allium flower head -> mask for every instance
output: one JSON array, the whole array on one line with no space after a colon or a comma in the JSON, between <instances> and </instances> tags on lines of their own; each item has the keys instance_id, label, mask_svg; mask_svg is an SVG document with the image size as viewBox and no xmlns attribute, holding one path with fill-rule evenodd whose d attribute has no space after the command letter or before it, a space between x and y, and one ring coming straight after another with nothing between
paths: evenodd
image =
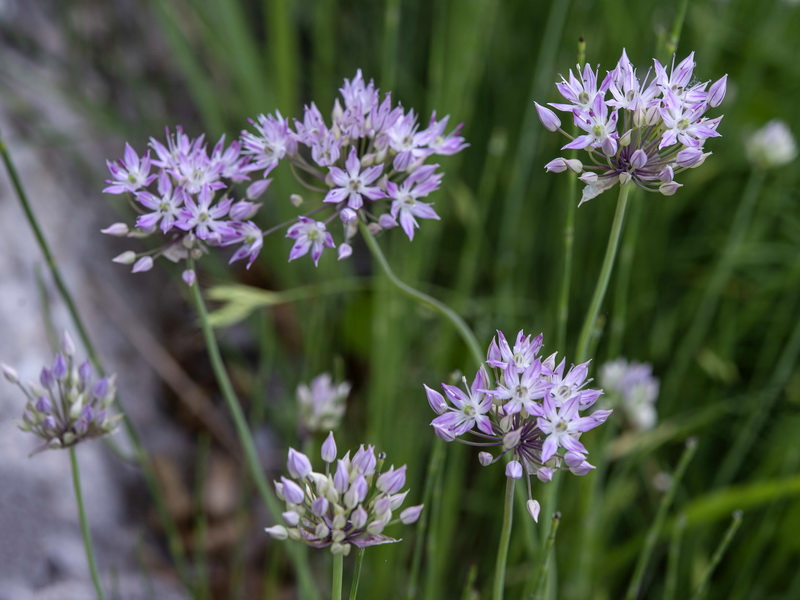
<instances>
[{"instance_id":1,"label":"allium flower head","mask_svg":"<svg viewBox=\"0 0 800 600\"><path fill-rule=\"evenodd\" d=\"M753 165L766 169L780 167L793 161L797 155L797 147L795 139L789 127L784 121L776 119L769 122L750 136L746 144L747 156Z\"/></svg>"},{"instance_id":2,"label":"allium flower head","mask_svg":"<svg viewBox=\"0 0 800 600\"><path fill-rule=\"evenodd\" d=\"M625 358L620 358L603 365L600 370L599 381L608 392L607 404L621 407L627 420L635 430L644 431L651 429L655 426L657 419L655 405L659 392L659 380L653 376L651 365L645 363L629 362Z\"/></svg>"},{"instance_id":3,"label":"allium flower head","mask_svg":"<svg viewBox=\"0 0 800 600\"><path fill-rule=\"evenodd\" d=\"M580 78L571 73L555 86L568 103L551 103L552 108L572 114L573 123L581 130L575 138L561 128L561 121L552 110L536 104L537 115L549 131L558 131L571 139L562 149L587 150L589 160L580 161L557 158L545 165L547 172L562 172L568 169L577 172L585 185L580 203L588 201L617 184L624 185L631 181L642 189L672 196L681 185L674 180L675 175L687 169L699 166L711 154L702 151L707 138L719 136L717 128L722 117L710 118L704 116L708 109L718 107L725 95L727 75L712 84L694 81L694 52L669 70L655 59L653 68L641 79L624 50L618 64L600 81L598 74L586 64Z\"/></svg>"},{"instance_id":4,"label":"allium flower head","mask_svg":"<svg viewBox=\"0 0 800 600\"><path fill-rule=\"evenodd\" d=\"M382 534L385 527L399 523L410 524L417 520L422 509L421 505L406 508L395 517L409 491L400 491L405 485L406 467L391 467L382 473L383 459L376 457L372 446L362 446L351 460L349 452L338 460L328 454L337 449L331 432L322 450L322 458L326 464L325 473L313 471L309 459L295 450L290 450L287 465L291 478L281 477L280 482L275 482L277 495L286 505L286 510L282 515L285 525L277 525L265 529L273 538L297 540L317 548L329 547L332 553L348 555L353 545L359 548L400 541Z\"/></svg>"},{"instance_id":5,"label":"allium flower head","mask_svg":"<svg viewBox=\"0 0 800 600\"><path fill-rule=\"evenodd\" d=\"M313 433L337 428L344 414L346 407L345 403L351 388L350 382L345 382L334 384L331 375L326 372L313 379L309 385L303 384L299 385L296 392L299 409L299 417L302 428L307 431Z\"/></svg>"},{"instance_id":6,"label":"allium flower head","mask_svg":"<svg viewBox=\"0 0 800 600\"><path fill-rule=\"evenodd\" d=\"M514 479L535 475L543 482L548 482L556 471L567 470L577 475L584 475L594 468L587 460L588 451L580 440L581 434L602 424L611 415L611 410L596 410L589 414L581 414L594 404L603 391L586 387L593 381L588 378L588 362L565 369L566 360L556 365L556 354L543 359L537 355L542 346L542 335L533 338L520 331L512 349L502 332L498 331L489 348L486 365L479 370L468 391L442 383L445 396L425 385L429 405L438 416L431 423L437 436L446 441L458 441L480 447L479 461L485 467L508 455L511 459L506 468L506 476ZM531 500L531 515L538 519L538 504ZM490 387L487 373L490 369L494 374L494 385ZM486 450L496 447L499 452L494 456Z\"/></svg>"},{"instance_id":7,"label":"allium flower head","mask_svg":"<svg viewBox=\"0 0 800 600\"><path fill-rule=\"evenodd\" d=\"M14 370L6 365L2 366L6 379L18 386L28 399L19 426L21 430L31 432L45 442L36 452L43 450L70 447L84 440L103 436L114 431L121 417L110 413L110 408L116 394L115 376L96 378L92 376L92 367L88 361L76 366L74 362L75 347L68 333L64 333L62 347L51 365L42 368L38 383L22 383Z\"/></svg>"}]
</instances>

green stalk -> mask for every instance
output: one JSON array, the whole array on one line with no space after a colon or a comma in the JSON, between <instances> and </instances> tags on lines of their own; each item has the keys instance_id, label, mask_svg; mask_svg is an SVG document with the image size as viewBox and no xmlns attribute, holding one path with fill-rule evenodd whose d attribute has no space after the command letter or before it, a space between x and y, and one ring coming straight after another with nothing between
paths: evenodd
<instances>
[{"instance_id":1,"label":"green stalk","mask_svg":"<svg viewBox=\"0 0 800 600\"><path fill-rule=\"evenodd\" d=\"M82 492L80 478L80 473L75 446L71 446L69 450L71 465L73 484L78 510L81 530L88 564L98 600L105 600L105 596L102 588L97 570L88 522L86 517Z\"/></svg>"},{"instance_id":2,"label":"green stalk","mask_svg":"<svg viewBox=\"0 0 800 600\"><path fill-rule=\"evenodd\" d=\"M280 503L269 487L261 467L253 438L240 403L224 365L218 345L209 321L207 309L197 283L191 286L191 290L212 368L234 422L236 430L244 451L245 462L262 499L266 504L270 514L275 518L283 512ZM308 598L318 598L319 594L315 588L309 566L297 546L289 543L286 547L297 573L302 591ZM189 269L195 269L194 259L187 260Z\"/></svg>"},{"instance_id":3,"label":"green stalk","mask_svg":"<svg viewBox=\"0 0 800 600\"><path fill-rule=\"evenodd\" d=\"M676 52L688 7L689 3L689 0L682 0L678 8L670 35L669 39L665 42L665 48L666 54L663 58L667 60Z\"/></svg>"},{"instance_id":4,"label":"green stalk","mask_svg":"<svg viewBox=\"0 0 800 600\"><path fill-rule=\"evenodd\" d=\"M351 600L356 600L358 587L360 579L360 576L364 558L365 550L364 548L359 548L357 553L355 569L353 576L353 580L351 586L351 590L349 598Z\"/></svg>"},{"instance_id":5,"label":"green stalk","mask_svg":"<svg viewBox=\"0 0 800 600\"><path fill-rule=\"evenodd\" d=\"M630 183L620 186L617 205L605 255L589 309L586 315L581 332L576 352L576 362L578 363L586 361L589 346L599 313L607 290L617 251L625 214L630 187Z\"/></svg>"},{"instance_id":6,"label":"green stalk","mask_svg":"<svg viewBox=\"0 0 800 600\"><path fill-rule=\"evenodd\" d=\"M101 376L105 371L70 292L61 276L60 270L48 243L39 225L17 171L12 161L4 140L0 136L0 154L32 231L61 297L66 305L72 321L91 362ZM158 487L153 469L138 433L117 399L114 405L122 416L122 424L134 449L134 458L141 467L146 486L155 503L156 510L163 525L169 551L174 561L180 577L187 590L194 595L194 588L185 558L185 553L177 528Z\"/></svg>"},{"instance_id":7,"label":"green stalk","mask_svg":"<svg viewBox=\"0 0 800 600\"><path fill-rule=\"evenodd\" d=\"M674 600L676 596L678 577L680 565L680 551L681 543L686 527L686 519L685 515L679 515L673 524L668 552L667 565L664 588L664 600Z\"/></svg>"},{"instance_id":8,"label":"green stalk","mask_svg":"<svg viewBox=\"0 0 800 600\"><path fill-rule=\"evenodd\" d=\"M547 538L542 558L541 566L536 576L535 595L536 600L542 599L546 588L548 566L551 552L555 543L558 527L560 523L561 514L557 511L552 518L550 532Z\"/></svg>"},{"instance_id":9,"label":"green stalk","mask_svg":"<svg viewBox=\"0 0 800 600\"><path fill-rule=\"evenodd\" d=\"M495 600L502 600L504 593L506 567L512 526L513 514L514 493L515 479L507 477L504 507L504 514L495 567L495 576L492 599Z\"/></svg>"},{"instance_id":10,"label":"green stalk","mask_svg":"<svg viewBox=\"0 0 800 600\"><path fill-rule=\"evenodd\" d=\"M342 600L343 575L343 561L344 555L341 553L333 554L332 573L332 583L331 600Z\"/></svg>"},{"instance_id":11,"label":"green stalk","mask_svg":"<svg viewBox=\"0 0 800 600\"><path fill-rule=\"evenodd\" d=\"M608 349L608 357L612 359L619 357L621 352L627 319L628 299L632 269L642 216L643 206L639 198L634 198L631 205L628 226L625 233L620 251L619 268L614 290L613 311L610 326Z\"/></svg>"},{"instance_id":12,"label":"green stalk","mask_svg":"<svg viewBox=\"0 0 800 600\"><path fill-rule=\"evenodd\" d=\"M711 561L706 570L694 594L692 595L691 600L699 600L705 596L711 576L721 560L733 538L741 525L742 517L742 511L738 510L732 514L732 520L722 540L713 555Z\"/></svg>"},{"instance_id":13,"label":"green stalk","mask_svg":"<svg viewBox=\"0 0 800 600\"><path fill-rule=\"evenodd\" d=\"M687 443L674 474L669 488L662 499L653 522L646 536L644 547L640 553L634 572L625 597L626 600L634 600L638 598L646 567L652 554L664 523L667 512L674 498L678 486L696 450L697 444L695 439L690 438Z\"/></svg>"},{"instance_id":14,"label":"green stalk","mask_svg":"<svg viewBox=\"0 0 800 600\"><path fill-rule=\"evenodd\" d=\"M437 312L452 324L456 329L469 350L475 362L479 366L483 364L484 357L476 338L473 332L460 316L442 302L412 287L401 280L396 276L377 242L362 222L361 232L370 250L387 277L393 285L408 296L424 306L432 309Z\"/></svg>"}]
</instances>

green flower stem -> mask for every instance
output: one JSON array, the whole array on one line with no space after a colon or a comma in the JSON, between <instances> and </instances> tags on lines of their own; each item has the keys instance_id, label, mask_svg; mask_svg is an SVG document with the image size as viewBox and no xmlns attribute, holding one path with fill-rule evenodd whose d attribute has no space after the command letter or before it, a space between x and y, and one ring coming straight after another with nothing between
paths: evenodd
<instances>
[{"instance_id":1,"label":"green flower stem","mask_svg":"<svg viewBox=\"0 0 800 600\"><path fill-rule=\"evenodd\" d=\"M686 518L684 514L680 514L676 519L673 525L670 538L667 561L667 566L665 578L663 600L674 600L676 596L677 585L678 581L681 544L686 527Z\"/></svg>"},{"instance_id":2,"label":"green flower stem","mask_svg":"<svg viewBox=\"0 0 800 600\"><path fill-rule=\"evenodd\" d=\"M689 439L677 466L669 488L663 497L651 526L646 535L644 546L639 556L634 572L624 600L634 600L638 598L647 565L655 547L656 542L659 538L660 532L666 518L667 512L672 503L679 484L696 451L697 444L695 439Z\"/></svg>"},{"instance_id":3,"label":"green flower stem","mask_svg":"<svg viewBox=\"0 0 800 600\"><path fill-rule=\"evenodd\" d=\"M343 575L343 563L344 555L341 553L333 554L332 573L332 583L331 600L342 600Z\"/></svg>"},{"instance_id":4,"label":"green flower stem","mask_svg":"<svg viewBox=\"0 0 800 600\"><path fill-rule=\"evenodd\" d=\"M715 551L709 564L694 594L692 595L691 600L700 600L706 596L710 579L714 571L720 562L732 540L740 527L743 515L742 510L736 510L732 516L732 520L723 537L719 545Z\"/></svg>"},{"instance_id":5,"label":"green flower stem","mask_svg":"<svg viewBox=\"0 0 800 600\"><path fill-rule=\"evenodd\" d=\"M621 244L618 272L614 290L613 311L609 327L608 357L612 359L620 356L626 325L627 318L628 298L632 269L642 216L643 206L639 198L634 197L631 204L628 224Z\"/></svg>"},{"instance_id":6,"label":"green flower stem","mask_svg":"<svg viewBox=\"0 0 800 600\"><path fill-rule=\"evenodd\" d=\"M350 591L349 600L356 600L361 571L364 559L365 549L360 547L357 551L356 564Z\"/></svg>"},{"instance_id":7,"label":"green flower stem","mask_svg":"<svg viewBox=\"0 0 800 600\"><path fill-rule=\"evenodd\" d=\"M261 468L253 438L240 403L226 370L211 326L209 322L207 309L197 283L190 288L198 315L212 368L234 422L236 430L244 451L245 461L249 472L257 488L271 515L275 518L283 512L279 501L269 488L266 478ZM295 568L304 596L318 599L319 595L315 587L309 566L301 552L301 548L293 544L287 544L286 547ZM195 269L194 259L188 259L188 269Z\"/></svg>"},{"instance_id":8,"label":"green flower stem","mask_svg":"<svg viewBox=\"0 0 800 600\"><path fill-rule=\"evenodd\" d=\"M410 286L398 278L393 271L375 238L363 223L361 223L361 232L371 252L392 284L408 296L423 305L436 311L454 326L467 346L474 360L478 366L483 364L484 356L473 332L460 316L442 302Z\"/></svg>"},{"instance_id":9,"label":"green flower stem","mask_svg":"<svg viewBox=\"0 0 800 600\"><path fill-rule=\"evenodd\" d=\"M515 479L507 477L504 507L504 514L496 562L494 583L492 600L502 600L504 593L506 568L512 525L513 515L514 491Z\"/></svg>"},{"instance_id":10,"label":"green flower stem","mask_svg":"<svg viewBox=\"0 0 800 600\"><path fill-rule=\"evenodd\" d=\"M70 292L61 276L57 262L39 225L17 171L9 154L4 140L0 136L0 154L16 192L18 198L57 288L68 309L73 323L92 364L101 375L105 371ZM193 585L185 558L185 553L176 525L169 512L156 480L152 465L137 432L116 398L115 406L122 416L122 425L134 449L134 459L141 467L146 486L155 503L156 510L162 523L167 540L168 549L174 561L180 577L188 591L193 592ZM109 446L118 456L122 456L115 445L109 443Z\"/></svg>"},{"instance_id":11,"label":"green flower stem","mask_svg":"<svg viewBox=\"0 0 800 600\"><path fill-rule=\"evenodd\" d=\"M92 579L96 592L98 600L105 600L105 596L102 588L97 570L88 522L86 517L80 479L80 473L75 446L71 446L69 450L71 465L73 484L78 510L80 524L84 546Z\"/></svg>"},{"instance_id":12,"label":"green flower stem","mask_svg":"<svg viewBox=\"0 0 800 600\"><path fill-rule=\"evenodd\" d=\"M576 352L576 364L588 360L588 351L591 339L596 326L596 322L605 296L616 256L625 215L630 187L630 183L620 186L617 205L605 255L589 309L586 315L580 335Z\"/></svg>"}]
</instances>

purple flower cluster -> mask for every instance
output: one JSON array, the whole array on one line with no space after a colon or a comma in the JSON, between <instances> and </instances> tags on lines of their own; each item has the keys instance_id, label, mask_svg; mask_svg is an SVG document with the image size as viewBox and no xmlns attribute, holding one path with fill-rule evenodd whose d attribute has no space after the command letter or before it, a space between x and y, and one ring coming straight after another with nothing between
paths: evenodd
<instances>
[{"instance_id":1,"label":"purple flower cluster","mask_svg":"<svg viewBox=\"0 0 800 600\"><path fill-rule=\"evenodd\" d=\"M653 376L652 365L619 358L604 364L600 369L599 379L604 388L608 391L608 404L621 407L626 419L635 430L644 431L652 429L657 421L657 413L655 406L659 393L660 384L658 379Z\"/></svg>"},{"instance_id":2,"label":"purple flower cluster","mask_svg":"<svg viewBox=\"0 0 800 600\"><path fill-rule=\"evenodd\" d=\"M405 484L406 466L381 471L384 457L376 457L373 446L362 447L351 457L348 451L341 459L337 459L337 448L332 432L321 447L321 457L326 464L324 473L314 472L307 456L290 448L288 455L287 467L290 477L282 477L275 484L278 497L285 502L286 510L282 515L285 525L277 525L264 529L274 538L301 541L315 548L330 547L331 553L348 555L353 545L359 548L399 541L382 534L385 527L398 523L409 524L416 522L422 510L422 505L406 508L394 519L392 513L400 508L409 491L400 492Z\"/></svg>"},{"instance_id":3,"label":"purple flower cluster","mask_svg":"<svg viewBox=\"0 0 800 600\"><path fill-rule=\"evenodd\" d=\"M547 172L573 171L580 174L580 179L585 185L580 203L588 201L618 183L623 186L631 180L640 188L672 196L681 185L675 181L675 175L687 169L700 166L711 153L704 152L703 145L709 137L718 137L717 128L722 117L708 118L704 116L707 110L719 106L725 97L727 74L714 83L694 81L693 74L695 65L693 52L669 71L658 61L654 59L654 70L640 80L624 49L618 65L601 80L598 73L587 63L582 70L580 66L555 86L567 103L549 103L554 109L572 114L574 124L583 132L575 138L561 128L561 122L555 112L536 103L536 110L544 126L551 131L558 131L572 140L561 149L586 149L591 165L576 159L557 158L545 165Z\"/></svg>"},{"instance_id":4,"label":"purple flower cluster","mask_svg":"<svg viewBox=\"0 0 800 600\"><path fill-rule=\"evenodd\" d=\"M122 160L106 162L111 175L105 193L128 194L139 216L133 229L124 223L116 223L102 231L113 236L143 237L159 232L168 239L161 247L146 253L126 252L115 258L116 262L133 265L134 273L149 270L159 255L175 262L191 257L200 258L210 246L239 245L230 262L246 259L249 268L261 250L264 236L284 228L281 224L262 231L252 220L261 205L253 202L270 186L269 173L285 160L303 186L320 194L320 201L289 227L285 236L295 240L289 256L290 261L308 254L317 265L324 248L337 248L328 227L336 218L342 223L344 240L338 247L339 260L352 254L351 242L360 221L367 223L373 232L399 225L412 240L420 219L439 219L431 204L421 200L439 188L443 174L436 172L438 164L424 164L430 156L455 154L468 146L460 134L461 125L446 133L449 117L437 120L435 112L422 130L414 112L393 104L389 92L382 97L372 81L365 83L360 70L352 80L346 79L332 110L330 128L314 103L305 107L303 119L292 124L278 112L250 121L256 132L243 131L240 139L226 146L224 135L209 153L203 135L191 140L179 127L174 135L167 130L166 145L151 138L148 151L141 157L127 143ZM261 173L252 180L240 200L234 196L234 185L250 180L256 170ZM184 280L193 284L194 273L186 270ZM295 206L305 203L299 195L291 195Z\"/></svg>"},{"instance_id":5,"label":"purple flower cluster","mask_svg":"<svg viewBox=\"0 0 800 600\"><path fill-rule=\"evenodd\" d=\"M350 243L361 220L376 231L400 225L410 240L419 226L418 219L440 219L430 204L421 200L439 187L443 174L436 172L438 164L424 164L433 155L455 155L467 146L460 134L461 125L446 134L449 116L438 121L434 112L425 128L421 128L415 113L393 104L390 92L382 96L371 80L366 84L359 69L352 80L345 79L341 92L342 101L336 100L331 113L331 125L327 125L321 112L313 102L305 108L302 121L294 120L294 127L278 113L266 116L260 115L252 124L256 131L242 133L243 150L259 168L264 168L264 178L283 160L288 161L302 184L313 191L324 193L322 200L289 229L288 236L296 240L289 260L309 253L316 264L324 248L336 246L326 228L337 216L343 227L344 242L337 247L340 260L353 252ZM327 210L329 214L322 220L317 216Z\"/></svg>"},{"instance_id":6,"label":"purple flower cluster","mask_svg":"<svg viewBox=\"0 0 800 600\"><path fill-rule=\"evenodd\" d=\"M603 390L586 388L592 380L587 378L589 361L566 369L565 358L558 364L555 353L543 359L538 356L543 342L542 334L534 338L520 331L513 346L509 344L502 332L498 331L489 348L486 364L479 369L470 386L464 377L464 389L443 383L444 396L425 385L428 401L437 416L431 423L437 436L448 442L456 440L482 448L498 447L499 454L495 456L485 451L480 452L479 461L485 466L496 462L510 452L513 458L506 465L506 477L517 479L534 474L543 482L549 482L556 470L568 470L577 475L584 475L594 468L586 459L588 452L579 439L581 434L602 424L610 414L611 410L596 410L585 417L580 414L594 405ZM538 520L538 503L531 499L528 506L533 518ZM494 372L495 386L489 386L488 369ZM470 440L459 439L466 434L473 436Z\"/></svg>"},{"instance_id":7,"label":"purple flower cluster","mask_svg":"<svg viewBox=\"0 0 800 600\"><path fill-rule=\"evenodd\" d=\"M73 361L75 346L69 334L65 333L62 342L62 351L57 354L51 366L46 366L41 369L38 383L22 384L15 370L5 364L1 367L7 380L19 387L28 399L19 426L21 430L31 432L46 442L39 450L71 447L83 440L102 436L114 431L120 419L121 415L111 415L109 410L116 394L113 376L94 379L91 364L87 361L76 367Z\"/></svg>"},{"instance_id":8,"label":"purple flower cluster","mask_svg":"<svg viewBox=\"0 0 800 600\"><path fill-rule=\"evenodd\" d=\"M347 381L334 385L331 375L326 372L314 378L308 386L304 382L298 386L296 393L298 402L299 420L302 429L306 432L313 433L337 428L347 408L345 403L352 385Z\"/></svg>"}]
</instances>

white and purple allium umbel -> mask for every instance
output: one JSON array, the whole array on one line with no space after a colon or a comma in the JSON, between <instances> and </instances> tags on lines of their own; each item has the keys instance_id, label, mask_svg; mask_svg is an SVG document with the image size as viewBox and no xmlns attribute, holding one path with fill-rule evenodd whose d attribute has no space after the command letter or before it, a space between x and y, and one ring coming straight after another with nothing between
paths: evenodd
<instances>
[{"instance_id":1,"label":"white and purple allium umbel","mask_svg":"<svg viewBox=\"0 0 800 600\"><path fill-rule=\"evenodd\" d=\"M705 116L706 110L720 106L726 92L727 74L715 82L697 82L693 77L695 64L693 52L669 71L655 59L654 66L640 80L624 49L619 63L601 79L588 63L555 85L567 103L549 103L556 110L570 113L574 124L580 131L576 138L561 128L561 121L554 111L535 102L536 110L542 123L548 130L559 132L572 140L561 149L587 150L588 160L556 158L544 166L548 172L574 171L584 184L581 203L588 201L617 184L623 185L632 181L637 187L670 196L682 185L675 181L675 176L685 170L701 165L710 154L703 149L706 139L721 135L716 131L722 117L709 118Z\"/></svg>"},{"instance_id":2,"label":"white and purple allium umbel","mask_svg":"<svg viewBox=\"0 0 800 600\"><path fill-rule=\"evenodd\" d=\"M71 447L84 440L98 437L114 432L122 415L113 415L110 410L116 394L115 376L95 378L91 364L87 360L79 365L74 364L75 345L67 332L62 336L61 350L56 356L51 366L46 366L41 369L38 383L23 383L13 368L3 364L1 368L6 379L20 388L27 400L19 426L21 430L30 432L45 441L36 451Z\"/></svg>"},{"instance_id":3,"label":"white and purple allium umbel","mask_svg":"<svg viewBox=\"0 0 800 600\"><path fill-rule=\"evenodd\" d=\"M581 414L595 404L602 391L585 387L593 380L588 378L589 361L566 369L565 358L558 363L555 353L543 359L538 356L543 342L542 334L535 337L519 332L513 346L509 344L502 332L498 331L489 348L486 363L479 369L470 386L464 377L464 389L443 383L444 395L425 385L429 405L438 416L431 423L437 436L448 442L455 440L484 449L477 457L483 466L495 463L508 454L512 457L506 467L506 476L516 479L526 476L529 496L528 509L534 519L538 521L539 503L532 499L529 475L536 475L541 482L549 482L557 470L568 470L577 475L585 475L594 467L586 461L588 451L580 441L581 434L602 424L610 414L611 410L597 410L585 416ZM494 386L490 385L487 373L491 370L494 374ZM496 448L499 452L494 456L485 450Z\"/></svg>"},{"instance_id":4,"label":"white and purple allium umbel","mask_svg":"<svg viewBox=\"0 0 800 600\"><path fill-rule=\"evenodd\" d=\"M301 383L297 388L296 394L298 403L299 421L301 427L305 432L314 433L337 428L346 410L346 401L352 385L347 381L335 384L330 374L324 373L314 378L309 384Z\"/></svg>"},{"instance_id":5,"label":"white and purple allium umbel","mask_svg":"<svg viewBox=\"0 0 800 600\"><path fill-rule=\"evenodd\" d=\"M285 503L286 509L282 514L284 525L276 525L265 529L273 538L297 540L316 548L330 548L331 553L348 555L353 545L358 548L401 541L382 534L385 528L399 523L412 524L418 520L423 505L408 507L395 516L409 492L400 490L405 486L406 467L391 467L383 472L384 456L375 454L373 446L361 446L351 459L349 451L339 460L334 436L331 432L321 448L321 457L325 464L324 473L314 472L308 456L290 448L287 462L288 478L283 476L275 484L277 496Z\"/></svg>"},{"instance_id":6,"label":"white and purple allium umbel","mask_svg":"<svg viewBox=\"0 0 800 600\"><path fill-rule=\"evenodd\" d=\"M360 221L368 224L373 232L398 226L412 239L421 219L440 219L429 202L422 201L440 186L442 174L436 172L438 164L425 164L430 157L456 154L468 146L460 134L461 125L446 133L449 116L437 120L435 111L425 127L421 127L415 112L393 104L389 92L382 96L371 80L366 84L359 69L352 80L344 80L341 103L337 98L330 112L330 127L315 104L306 105L302 121L285 119L279 112L250 120L255 131L242 131L240 139L226 146L224 135L209 153L204 135L191 140L179 126L174 134L166 132L166 145L151 137L149 150L141 157L126 143L123 159L106 162L111 175L104 192L127 195L139 215L134 227L118 222L103 230L105 234L138 238L160 233L166 238L164 245L143 254L127 251L113 260L131 265L133 272L148 271L160 255L176 263L189 257L199 258L212 246L239 246L230 261L246 260L248 269L263 248L263 237L288 227L283 223L263 230L252 221L262 204L252 202L266 191L271 181L268 176L281 162L289 163L300 184L319 195L318 203L307 202L293 193L292 204L309 208L287 231L286 237L295 240L288 260L310 255L316 266L325 248L337 248L328 226L340 222L344 237L337 250L340 261L352 254L351 242ZM182 278L190 285L196 280L193 272L187 270ZM242 182L249 182L242 195L236 188Z\"/></svg>"}]
</instances>

